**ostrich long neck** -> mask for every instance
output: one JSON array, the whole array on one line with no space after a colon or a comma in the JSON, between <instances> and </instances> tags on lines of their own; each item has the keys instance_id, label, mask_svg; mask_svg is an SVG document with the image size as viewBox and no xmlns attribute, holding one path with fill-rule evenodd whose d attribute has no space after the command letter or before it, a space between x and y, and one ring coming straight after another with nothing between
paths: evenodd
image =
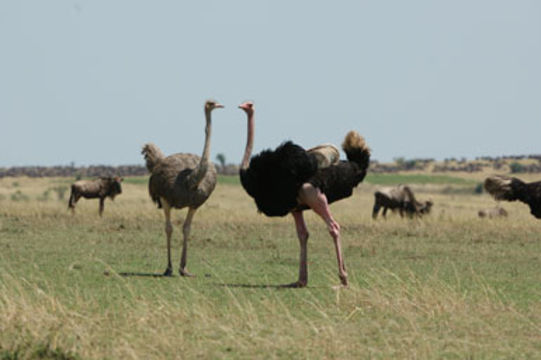
<instances>
[{"instance_id":1,"label":"ostrich long neck","mask_svg":"<svg viewBox=\"0 0 541 360\"><path fill-rule=\"evenodd\" d=\"M193 172L190 179L194 187L198 186L205 176L207 172L209 162L208 162L210 151L211 125L211 111L206 109L205 113L206 119L205 136L205 140L203 152L199 163Z\"/></svg>"},{"instance_id":2,"label":"ostrich long neck","mask_svg":"<svg viewBox=\"0 0 541 360\"><path fill-rule=\"evenodd\" d=\"M248 168L251 155L253 147L254 129L254 115L253 110L252 112L247 114L248 118L247 133L247 141L244 156L241 165L241 170L245 170Z\"/></svg>"}]
</instances>

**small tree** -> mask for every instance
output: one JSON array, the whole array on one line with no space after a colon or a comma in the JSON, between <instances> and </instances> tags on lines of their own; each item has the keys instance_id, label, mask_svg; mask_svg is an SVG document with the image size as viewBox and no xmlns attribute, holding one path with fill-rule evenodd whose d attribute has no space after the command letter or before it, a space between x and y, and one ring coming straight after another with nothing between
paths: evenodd
<instances>
[{"instance_id":1,"label":"small tree","mask_svg":"<svg viewBox=\"0 0 541 360\"><path fill-rule=\"evenodd\" d=\"M222 153L220 153L216 155L216 160L219 162L222 169L225 167L226 162L226 158L224 154Z\"/></svg>"},{"instance_id":2,"label":"small tree","mask_svg":"<svg viewBox=\"0 0 541 360\"><path fill-rule=\"evenodd\" d=\"M511 173L519 173L524 172L524 165L521 164L517 162L512 162L509 166Z\"/></svg>"},{"instance_id":3,"label":"small tree","mask_svg":"<svg viewBox=\"0 0 541 360\"><path fill-rule=\"evenodd\" d=\"M475 187L474 189L474 193L477 194L482 194L484 190L483 185L482 183L478 183Z\"/></svg>"},{"instance_id":4,"label":"small tree","mask_svg":"<svg viewBox=\"0 0 541 360\"><path fill-rule=\"evenodd\" d=\"M57 194L58 201L59 200L61 201L64 200L65 195L68 190L68 188L64 186L58 186L51 189L52 190Z\"/></svg>"},{"instance_id":5,"label":"small tree","mask_svg":"<svg viewBox=\"0 0 541 360\"><path fill-rule=\"evenodd\" d=\"M395 161L397 167L401 168L403 167L405 162L405 158L403 157L397 157L399 158L394 158L394 162Z\"/></svg>"}]
</instances>

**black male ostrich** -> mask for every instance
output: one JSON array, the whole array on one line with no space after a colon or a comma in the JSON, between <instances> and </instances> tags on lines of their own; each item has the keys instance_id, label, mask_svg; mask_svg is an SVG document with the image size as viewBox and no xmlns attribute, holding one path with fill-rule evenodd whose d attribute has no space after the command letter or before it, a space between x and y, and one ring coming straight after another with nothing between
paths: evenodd
<instances>
[{"instance_id":1,"label":"black male ostrich","mask_svg":"<svg viewBox=\"0 0 541 360\"><path fill-rule=\"evenodd\" d=\"M484 183L485 189L497 200L515 201L517 200L529 205L531 214L541 220L541 181L526 183L517 178L498 175L487 177Z\"/></svg>"},{"instance_id":2,"label":"black male ostrich","mask_svg":"<svg viewBox=\"0 0 541 360\"><path fill-rule=\"evenodd\" d=\"M334 242L338 265L339 277L343 286L348 286L347 275L342 255L339 224L333 219L328 204L352 195L353 189L364 179L369 163L370 152L363 139L356 131L349 131L342 145L349 161L328 161L326 167L318 166L318 160L316 155L289 141L282 144L274 150L266 150L250 159L253 146L254 130L254 107L252 102L246 102L238 106L246 112L248 119L248 136L245 153L241 164L240 175L241 182L245 190L255 200L258 210L268 216L284 216L291 212L294 218L300 245L299 280L287 286L294 287L305 287L308 281L307 264L307 242L309 234L301 211L311 209L322 217Z\"/></svg>"},{"instance_id":3,"label":"black male ostrich","mask_svg":"<svg viewBox=\"0 0 541 360\"><path fill-rule=\"evenodd\" d=\"M163 208L165 216L165 229L167 240L167 250L168 264L163 276L168 276L172 275L171 250L171 236L173 228L170 219L171 208L181 209L188 206L188 212L183 225L183 245L179 271L181 276L194 276L186 270L187 246L192 220L196 211L209 197L215 187L217 179L216 170L213 163L209 162L211 127L211 111L217 108L224 108L221 104L210 100L205 103L204 109L206 118L205 141L202 157L193 154L179 153L165 157L159 148L151 143L144 145L142 152L145 158L147 167L151 174L149 181L149 192L152 199L158 206L158 208Z\"/></svg>"}]
</instances>

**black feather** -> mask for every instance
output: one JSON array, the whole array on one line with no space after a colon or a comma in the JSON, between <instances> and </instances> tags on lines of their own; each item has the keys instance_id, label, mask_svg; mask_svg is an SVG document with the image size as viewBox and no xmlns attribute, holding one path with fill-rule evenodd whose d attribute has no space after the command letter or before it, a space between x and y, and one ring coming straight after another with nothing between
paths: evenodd
<instances>
[{"instance_id":1,"label":"black feather","mask_svg":"<svg viewBox=\"0 0 541 360\"><path fill-rule=\"evenodd\" d=\"M259 211L268 216L285 216L297 205L297 196L301 186L311 178L317 171L317 163L314 157L310 155L301 147L289 141L272 150L265 150L251 159L248 169L240 171L241 182L248 194L254 198Z\"/></svg>"},{"instance_id":2,"label":"black feather","mask_svg":"<svg viewBox=\"0 0 541 360\"><path fill-rule=\"evenodd\" d=\"M360 169L356 162L341 161L340 163L320 170L308 181L310 183L315 187L320 189L326 196L329 204L338 200L346 198L352 195L353 189L363 180L366 175L366 169Z\"/></svg>"},{"instance_id":3,"label":"black feather","mask_svg":"<svg viewBox=\"0 0 541 360\"><path fill-rule=\"evenodd\" d=\"M341 161L337 164L321 169L317 169L317 161L315 157L307 152L301 147L289 141L284 143L274 150L265 150L251 159L248 169L240 171L241 183L248 194L254 198L259 211L268 216L284 216L293 210L305 210L307 206L298 206L297 196L302 185L308 182L325 194L329 203L351 196L354 188L365 178L368 166L370 154L368 147L348 147L346 153L349 161Z\"/></svg>"}]
</instances>

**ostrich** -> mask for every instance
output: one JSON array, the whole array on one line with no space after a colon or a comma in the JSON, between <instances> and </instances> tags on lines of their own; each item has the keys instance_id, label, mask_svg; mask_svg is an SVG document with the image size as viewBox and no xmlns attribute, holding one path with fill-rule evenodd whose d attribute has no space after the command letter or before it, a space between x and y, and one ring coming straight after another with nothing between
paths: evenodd
<instances>
[{"instance_id":1,"label":"ostrich","mask_svg":"<svg viewBox=\"0 0 541 360\"><path fill-rule=\"evenodd\" d=\"M484 186L487 191L497 200L515 201L517 200L529 205L531 214L541 220L541 181L526 183L517 178L498 175L494 175L485 179Z\"/></svg>"},{"instance_id":2,"label":"ostrich","mask_svg":"<svg viewBox=\"0 0 541 360\"><path fill-rule=\"evenodd\" d=\"M285 286L292 287L305 287L308 281L307 262L307 242L309 235L303 216L303 210L311 209L323 219L334 242L338 266L338 276L343 286L348 286L347 273L342 254L339 225L332 216L328 204L352 195L353 189L364 179L369 163L370 151L363 138L356 131L349 131L342 145L349 161L324 161L319 163L329 165L325 167L318 166L318 157L290 141L285 142L273 150L266 150L251 158L254 134L254 106L252 102L245 102L238 107L247 113L248 125L248 133L246 146L240 169L240 177L242 185L248 194L255 199L258 210L268 216L284 216L291 212L294 219L300 246L299 276L297 281ZM323 154L333 154L332 148L327 147Z\"/></svg>"},{"instance_id":3,"label":"ostrich","mask_svg":"<svg viewBox=\"0 0 541 360\"><path fill-rule=\"evenodd\" d=\"M188 212L183 225L183 245L179 271L181 276L194 276L186 270L188 240L192 221L196 210L208 199L215 187L217 179L216 169L212 162L209 162L211 127L211 111L217 108L224 108L220 103L210 100L205 103L204 109L206 120L204 152L201 157L194 154L182 153L174 154L166 157L157 146L151 143L145 144L142 150L146 162L146 166L151 174L149 181L149 193L152 200L157 204L158 208L163 208L165 219L165 230L167 242L167 267L163 276L172 276L171 249L171 237L173 229L170 218L171 209L188 207Z\"/></svg>"}]
</instances>

